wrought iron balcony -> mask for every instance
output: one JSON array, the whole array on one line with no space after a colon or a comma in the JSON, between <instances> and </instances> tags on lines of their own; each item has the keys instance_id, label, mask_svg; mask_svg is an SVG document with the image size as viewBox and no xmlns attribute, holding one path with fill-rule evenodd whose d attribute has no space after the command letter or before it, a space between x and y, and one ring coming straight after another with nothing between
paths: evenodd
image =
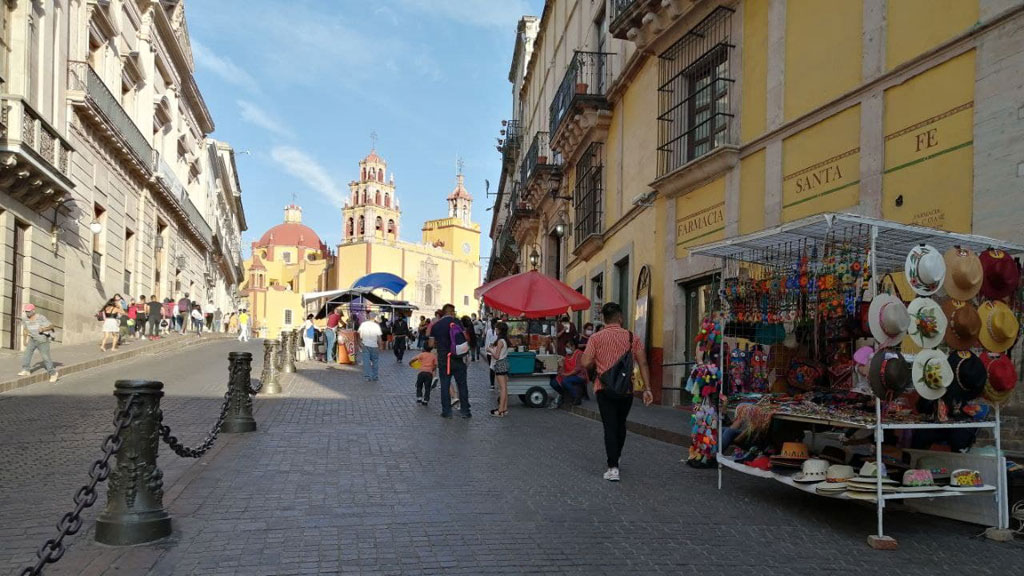
<instances>
[{"instance_id":1,"label":"wrought iron balcony","mask_svg":"<svg viewBox=\"0 0 1024 576\"><path fill-rule=\"evenodd\" d=\"M143 167L149 168L152 148L133 120L126 112L106 86L100 77L87 62L77 61L69 61L68 91L84 93L85 97L82 101L70 96L73 103L90 105L102 121L109 134L115 136Z\"/></svg>"},{"instance_id":2,"label":"wrought iron balcony","mask_svg":"<svg viewBox=\"0 0 1024 576\"><path fill-rule=\"evenodd\" d=\"M632 27L637 15L642 16L644 5L648 2L645 0L611 0L611 19L609 27L609 31L614 37L621 38L625 38L625 33Z\"/></svg>"},{"instance_id":3,"label":"wrought iron balcony","mask_svg":"<svg viewBox=\"0 0 1024 576\"><path fill-rule=\"evenodd\" d=\"M520 167L520 180L523 184L525 197L531 200L537 192L542 195L549 192L549 184L560 182L562 173L562 159L561 154L550 147L549 134L545 132L537 132L534 137Z\"/></svg>"},{"instance_id":4,"label":"wrought iron balcony","mask_svg":"<svg viewBox=\"0 0 1024 576\"><path fill-rule=\"evenodd\" d=\"M0 186L13 197L32 209L41 210L57 205L74 186L69 177L70 156L73 149L57 130L52 126L26 102L17 96L2 96L0 100L0 140L5 140L5 151L9 153L0 164Z\"/></svg>"},{"instance_id":5,"label":"wrought iron balcony","mask_svg":"<svg viewBox=\"0 0 1024 576\"><path fill-rule=\"evenodd\" d=\"M513 119L506 122L502 130L503 134L503 141L501 146L501 150L504 162L514 162L516 153L520 150L522 142L521 128L518 120Z\"/></svg>"},{"instance_id":6,"label":"wrought iron balcony","mask_svg":"<svg viewBox=\"0 0 1024 576\"><path fill-rule=\"evenodd\" d=\"M199 236L208 244L212 244L213 236L212 228L203 217L188 195L187 190L177 177L173 170L155 149L151 152L152 162L152 171L155 175L157 180L168 190L175 201L180 205L188 220L195 228Z\"/></svg>"},{"instance_id":7,"label":"wrought iron balcony","mask_svg":"<svg viewBox=\"0 0 1024 576\"><path fill-rule=\"evenodd\" d=\"M611 68L611 54L607 53L576 51L561 82L549 109L549 132L553 139L557 139L558 131L567 117L571 116L576 106L588 106L598 108L607 108L608 104L605 95L614 77Z\"/></svg>"}]
</instances>

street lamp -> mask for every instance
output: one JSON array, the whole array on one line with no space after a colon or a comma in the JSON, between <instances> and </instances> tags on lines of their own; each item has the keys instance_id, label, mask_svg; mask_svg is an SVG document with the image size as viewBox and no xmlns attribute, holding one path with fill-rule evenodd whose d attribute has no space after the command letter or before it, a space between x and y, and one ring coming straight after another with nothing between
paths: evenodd
<instances>
[{"instance_id":1,"label":"street lamp","mask_svg":"<svg viewBox=\"0 0 1024 576\"><path fill-rule=\"evenodd\" d=\"M540 255L538 252L536 247L533 247L528 258L529 258L529 263L535 271L539 266L540 262Z\"/></svg>"},{"instance_id":2,"label":"street lamp","mask_svg":"<svg viewBox=\"0 0 1024 576\"><path fill-rule=\"evenodd\" d=\"M89 228L91 232L95 235L101 234L103 227L101 223L97 221L94 221L89 224Z\"/></svg>"}]
</instances>

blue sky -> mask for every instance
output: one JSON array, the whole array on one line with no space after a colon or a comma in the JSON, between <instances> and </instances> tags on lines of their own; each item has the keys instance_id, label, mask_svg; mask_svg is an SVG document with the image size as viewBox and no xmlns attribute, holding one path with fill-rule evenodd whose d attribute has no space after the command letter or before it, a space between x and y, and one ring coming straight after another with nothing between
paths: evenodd
<instances>
[{"instance_id":1,"label":"blue sky","mask_svg":"<svg viewBox=\"0 0 1024 576\"><path fill-rule=\"evenodd\" d=\"M242 236L246 247L268 228L282 221L283 209L295 193L306 222L333 248L341 239L341 203L348 195L347 183L357 176L357 162L369 152L371 131L378 135L377 148L395 174L398 197L402 204L402 239L418 241L423 220L446 216L445 198L455 185L456 157L463 157L467 188L474 197L473 218L487 230L491 200L485 196L485 178L495 191L500 172L500 156L495 147L501 120L511 115L511 86L507 79L519 16L540 13L543 0L215 0L194 0L186 6L198 83L217 126L212 137L229 142L235 149L249 231ZM481 252L487 256L491 242L484 236Z\"/></svg>"}]
</instances>

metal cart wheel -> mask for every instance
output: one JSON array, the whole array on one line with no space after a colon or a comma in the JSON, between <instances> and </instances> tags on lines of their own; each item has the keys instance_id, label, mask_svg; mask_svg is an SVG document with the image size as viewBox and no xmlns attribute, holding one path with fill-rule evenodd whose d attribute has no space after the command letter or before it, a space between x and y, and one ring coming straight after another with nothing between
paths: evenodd
<instances>
[{"instance_id":1,"label":"metal cart wheel","mask_svg":"<svg viewBox=\"0 0 1024 576\"><path fill-rule=\"evenodd\" d=\"M529 406L535 408L540 408L545 406L548 402L548 394L544 389L538 386L536 386L531 388L527 391L525 403Z\"/></svg>"}]
</instances>

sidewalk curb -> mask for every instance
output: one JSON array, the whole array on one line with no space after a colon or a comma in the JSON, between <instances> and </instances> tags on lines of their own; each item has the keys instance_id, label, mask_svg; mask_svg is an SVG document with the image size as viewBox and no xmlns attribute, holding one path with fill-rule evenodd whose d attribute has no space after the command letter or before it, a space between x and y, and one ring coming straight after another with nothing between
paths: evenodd
<instances>
[{"instance_id":1,"label":"sidewalk curb","mask_svg":"<svg viewBox=\"0 0 1024 576\"><path fill-rule=\"evenodd\" d=\"M146 354L154 354L169 349L182 349L206 342L224 340L232 337L228 336L211 336L204 338L168 339L162 342L140 348L131 349L113 354L107 354L92 360L75 364L60 366L58 371L62 377L116 362L133 358ZM37 383L48 381L49 376L44 370L39 373L6 381L0 382L0 394L8 392Z\"/></svg>"},{"instance_id":2,"label":"sidewalk curb","mask_svg":"<svg viewBox=\"0 0 1024 576\"><path fill-rule=\"evenodd\" d=\"M691 440L689 435L676 432L633 421L627 421L627 430L639 435L670 444L682 446L688 446ZM573 406L569 409L571 413L580 416L598 421L602 420L598 411L581 406Z\"/></svg>"}]
</instances>

